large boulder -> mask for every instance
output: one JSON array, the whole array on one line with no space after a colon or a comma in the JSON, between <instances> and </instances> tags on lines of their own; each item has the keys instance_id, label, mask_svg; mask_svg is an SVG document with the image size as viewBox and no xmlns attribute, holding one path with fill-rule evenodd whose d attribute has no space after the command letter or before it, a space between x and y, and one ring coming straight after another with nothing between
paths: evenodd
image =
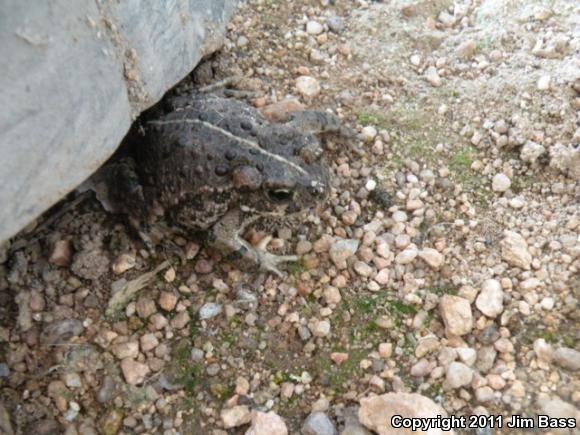
<instances>
[{"instance_id":1,"label":"large boulder","mask_svg":"<svg viewBox=\"0 0 580 435\"><path fill-rule=\"evenodd\" d=\"M10 237L86 179L113 153L137 115L158 101L166 91L189 73L202 57L218 49L222 43L226 24L232 13L235 0L124 0L120 2L107 0L29 0L3 0L0 21L0 177L0 244Z\"/></svg>"}]
</instances>

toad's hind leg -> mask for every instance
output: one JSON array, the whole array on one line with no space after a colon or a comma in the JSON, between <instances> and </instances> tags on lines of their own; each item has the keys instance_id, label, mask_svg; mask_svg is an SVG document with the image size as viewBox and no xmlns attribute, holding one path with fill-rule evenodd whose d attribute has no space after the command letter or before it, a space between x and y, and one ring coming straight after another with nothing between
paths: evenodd
<instances>
[{"instance_id":1,"label":"toad's hind leg","mask_svg":"<svg viewBox=\"0 0 580 435\"><path fill-rule=\"evenodd\" d=\"M141 239L150 251L154 251L154 244L150 236L150 230L147 223L148 213L148 204L145 197L144 190L136 170L136 163L132 157L124 157L102 167L82 186L82 190L93 190L98 200L106 211L127 216L128 229Z\"/></svg>"},{"instance_id":2,"label":"toad's hind leg","mask_svg":"<svg viewBox=\"0 0 580 435\"><path fill-rule=\"evenodd\" d=\"M265 238L256 248L241 237L240 234L246 226L252 222L257 218L245 218L240 210L232 210L213 226L212 231L212 238L211 242L212 246L231 258L235 260L241 260L258 267L262 270L272 272L279 276L283 276L282 272L278 269L278 265L287 262L297 261L298 257L293 255L283 256L272 254L265 249L271 238Z\"/></svg>"},{"instance_id":3,"label":"toad's hind leg","mask_svg":"<svg viewBox=\"0 0 580 435\"><path fill-rule=\"evenodd\" d=\"M142 185L136 170L136 162L130 157L125 157L114 162L107 164L100 169L87 181L83 187L84 190L93 190L101 203L106 210L113 213L122 213L140 219L144 219L147 212L147 206Z\"/></svg>"}]
</instances>

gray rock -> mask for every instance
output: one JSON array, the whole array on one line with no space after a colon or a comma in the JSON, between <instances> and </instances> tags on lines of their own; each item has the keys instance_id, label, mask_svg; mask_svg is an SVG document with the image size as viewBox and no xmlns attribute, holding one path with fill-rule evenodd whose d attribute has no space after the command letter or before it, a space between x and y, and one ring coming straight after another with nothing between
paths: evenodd
<instances>
[{"instance_id":1,"label":"gray rock","mask_svg":"<svg viewBox=\"0 0 580 435\"><path fill-rule=\"evenodd\" d=\"M337 16L332 16L327 19L327 24L329 29L333 32L338 34L344 31L345 26L344 21L341 17Z\"/></svg>"},{"instance_id":2,"label":"gray rock","mask_svg":"<svg viewBox=\"0 0 580 435\"><path fill-rule=\"evenodd\" d=\"M116 383L113 377L107 374L103 379L101 386L98 391L97 396L97 401L104 404L108 402L112 399L116 389Z\"/></svg>"},{"instance_id":3,"label":"gray rock","mask_svg":"<svg viewBox=\"0 0 580 435\"><path fill-rule=\"evenodd\" d=\"M190 354L192 360L195 361L200 361L204 358L204 354L203 350L196 348L192 348Z\"/></svg>"},{"instance_id":4,"label":"gray rock","mask_svg":"<svg viewBox=\"0 0 580 435\"><path fill-rule=\"evenodd\" d=\"M214 376L218 374L220 370L221 369L219 364L215 363L212 363L207 367L206 371L209 376Z\"/></svg>"},{"instance_id":5,"label":"gray rock","mask_svg":"<svg viewBox=\"0 0 580 435\"><path fill-rule=\"evenodd\" d=\"M450 388L455 389L470 384L472 380L473 376L473 370L469 367L462 363L456 362L452 362L448 367L446 375L446 385Z\"/></svg>"},{"instance_id":6,"label":"gray rock","mask_svg":"<svg viewBox=\"0 0 580 435\"><path fill-rule=\"evenodd\" d=\"M258 303L256 294L246 289L239 289L236 294L237 298L235 301L236 305L243 309L255 309Z\"/></svg>"},{"instance_id":7,"label":"gray rock","mask_svg":"<svg viewBox=\"0 0 580 435\"><path fill-rule=\"evenodd\" d=\"M206 303L200 308L199 312L199 316L201 320L207 320L212 318L215 317L221 313L223 309L222 305L214 303Z\"/></svg>"},{"instance_id":8,"label":"gray rock","mask_svg":"<svg viewBox=\"0 0 580 435\"><path fill-rule=\"evenodd\" d=\"M558 398L554 398L556 399L549 400L543 403L541 403L541 407L544 414L549 416L553 418L568 418L572 419L577 418L578 411L575 406Z\"/></svg>"},{"instance_id":9,"label":"gray rock","mask_svg":"<svg viewBox=\"0 0 580 435\"><path fill-rule=\"evenodd\" d=\"M497 351L491 346L482 346L477 352L477 358L475 366L478 370L483 373L487 373L493 366L497 355Z\"/></svg>"},{"instance_id":10,"label":"gray rock","mask_svg":"<svg viewBox=\"0 0 580 435\"><path fill-rule=\"evenodd\" d=\"M492 325L485 327L479 334L478 339L481 343L486 344L493 344L500 336L499 332L496 325L492 323Z\"/></svg>"},{"instance_id":11,"label":"gray rock","mask_svg":"<svg viewBox=\"0 0 580 435\"><path fill-rule=\"evenodd\" d=\"M162 373L159 378L158 382L159 386L165 390L170 391L176 391L181 389L185 386L182 383L174 382L168 378L167 374L166 373Z\"/></svg>"},{"instance_id":12,"label":"gray rock","mask_svg":"<svg viewBox=\"0 0 580 435\"><path fill-rule=\"evenodd\" d=\"M66 373L64 376L65 385L70 388L79 388L83 386L81 378L79 374L75 372L71 372L73 373Z\"/></svg>"},{"instance_id":13,"label":"gray rock","mask_svg":"<svg viewBox=\"0 0 580 435\"><path fill-rule=\"evenodd\" d=\"M354 239L336 239L330 248L329 254L333 263L339 267L344 268L346 267L346 260L355 254L359 246L359 241Z\"/></svg>"},{"instance_id":14,"label":"gray rock","mask_svg":"<svg viewBox=\"0 0 580 435\"><path fill-rule=\"evenodd\" d=\"M93 373L103 368L104 363L103 362L102 355L93 345L84 345L80 344L76 346L72 346L70 351L65 354L65 358L63 362L63 368L69 371L76 372L82 372Z\"/></svg>"},{"instance_id":15,"label":"gray rock","mask_svg":"<svg viewBox=\"0 0 580 435\"><path fill-rule=\"evenodd\" d=\"M51 345L68 341L72 337L80 335L84 329L82 322L76 319L65 319L65 320L53 322L45 327L42 333L41 339L44 344Z\"/></svg>"},{"instance_id":16,"label":"gray rock","mask_svg":"<svg viewBox=\"0 0 580 435\"><path fill-rule=\"evenodd\" d=\"M300 338L304 341L308 341L311 337L312 335L309 329L305 326L300 326L297 328Z\"/></svg>"},{"instance_id":17,"label":"gray rock","mask_svg":"<svg viewBox=\"0 0 580 435\"><path fill-rule=\"evenodd\" d=\"M568 370L575 371L580 370L580 352L576 350L569 348L562 347L555 350L553 357L555 364L563 368Z\"/></svg>"},{"instance_id":18,"label":"gray rock","mask_svg":"<svg viewBox=\"0 0 580 435\"><path fill-rule=\"evenodd\" d=\"M329 417L325 413L321 412L315 412L311 414L306 419L302 428L302 435L337 435L337 431Z\"/></svg>"},{"instance_id":19,"label":"gray rock","mask_svg":"<svg viewBox=\"0 0 580 435\"><path fill-rule=\"evenodd\" d=\"M0 243L10 237L82 182L110 156L128 130L133 119L142 111L157 102L167 90L189 73L202 57L216 50L221 45L226 23L232 12L235 0L170 0L161 7L154 1L96 2L92 0L58 0L50 3L39 0L24 3L18 0L5 0L0 17L0 87L7 91L0 94L0 107L4 108L0 115L0 153L3 157L0 173Z\"/></svg>"}]
</instances>

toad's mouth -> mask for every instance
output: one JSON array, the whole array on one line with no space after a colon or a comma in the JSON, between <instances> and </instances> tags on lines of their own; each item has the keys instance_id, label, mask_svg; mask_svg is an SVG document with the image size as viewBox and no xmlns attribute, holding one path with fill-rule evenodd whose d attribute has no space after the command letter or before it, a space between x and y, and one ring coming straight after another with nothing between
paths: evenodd
<instances>
[{"instance_id":1,"label":"toad's mouth","mask_svg":"<svg viewBox=\"0 0 580 435\"><path fill-rule=\"evenodd\" d=\"M289 203L293 200L294 196L294 192L290 190L284 189L276 189L274 190L267 190L266 193L267 197L273 202L279 204L285 204Z\"/></svg>"}]
</instances>

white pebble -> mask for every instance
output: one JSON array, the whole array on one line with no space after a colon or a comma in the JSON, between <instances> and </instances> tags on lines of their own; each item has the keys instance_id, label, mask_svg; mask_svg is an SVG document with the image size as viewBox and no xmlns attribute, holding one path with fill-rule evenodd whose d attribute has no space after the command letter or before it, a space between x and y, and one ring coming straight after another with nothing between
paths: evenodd
<instances>
[{"instance_id":1,"label":"white pebble","mask_svg":"<svg viewBox=\"0 0 580 435\"><path fill-rule=\"evenodd\" d=\"M510 187L511 185L511 181L508 176L502 173L497 173L494 177L492 181L492 187L493 191L498 192L503 192L507 191Z\"/></svg>"},{"instance_id":2,"label":"white pebble","mask_svg":"<svg viewBox=\"0 0 580 435\"><path fill-rule=\"evenodd\" d=\"M372 142L370 141L374 140L378 133L377 132L376 128L372 126L365 126L361 131L362 136L365 143Z\"/></svg>"},{"instance_id":3,"label":"white pebble","mask_svg":"<svg viewBox=\"0 0 580 435\"><path fill-rule=\"evenodd\" d=\"M549 311L553 309L555 304L555 302L553 298L551 297L544 297L540 303L540 306L545 310Z\"/></svg>"},{"instance_id":4,"label":"white pebble","mask_svg":"<svg viewBox=\"0 0 580 435\"><path fill-rule=\"evenodd\" d=\"M416 248L408 248L398 254L395 258L395 262L399 264L408 264L414 261L418 254L418 252Z\"/></svg>"},{"instance_id":5,"label":"white pebble","mask_svg":"<svg viewBox=\"0 0 580 435\"><path fill-rule=\"evenodd\" d=\"M365 186L366 190L370 192L371 191L375 190L376 186L377 186L377 182L375 180L371 179L369 179L366 184Z\"/></svg>"},{"instance_id":6,"label":"white pebble","mask_svg":"<svg viewBox=\"0 0 580 435\"><path fill-rule=\"evenodd\" d=\"M504 294L500 282L494 279L488 279L483 282L480 294L479 295L476 300L476 306L486 317L494 318L503 312L503 300Z\"/></svg>"},{"instance_id":7,"label":"white pebble","mask_svg":"<svg viewBox=\"0 0 580 435\"><path fill-rule=\"evenodd\" d=\"M309 34L313 35L317 35L323 32L324 29L322 25L316 21L312 20L307 22L306 27L306 32Z\"/></svg>"},{"instance_id":8,"label":"white pebble","mask_svg":"<svg viewBox=\"0 0 580 435\"><path fill-rule=\"evenodd\" d=\"M545 75L540 77L537 83L537 89L540 90L548 90L550 86L551 77L549 75Z\"/></svg>"},{"instance_id":9,"label":"white pebble","mask_svg":"<svg viewBox=\"0 0 580 435\"><path fill-rule=\"evenodd\" d=\"M309 76L299 76L296 81L296 87L299 93L307 97L313 97L319 94L321 89L320 85L317 79L313 77Z\"/></svg>"}]
</instances>

